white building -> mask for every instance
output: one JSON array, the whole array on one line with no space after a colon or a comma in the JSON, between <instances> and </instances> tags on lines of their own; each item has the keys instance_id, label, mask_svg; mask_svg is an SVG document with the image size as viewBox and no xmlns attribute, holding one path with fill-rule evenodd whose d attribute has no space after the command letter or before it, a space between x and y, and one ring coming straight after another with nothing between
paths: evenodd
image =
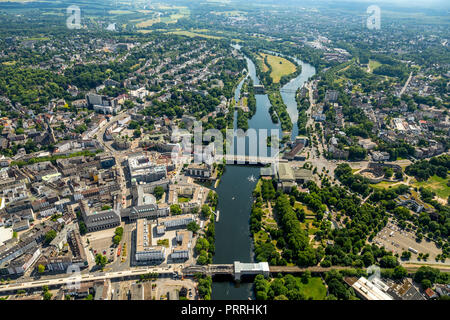
<instances>
[{"instance_id":1,"label":"white building","mask_svg":"<svg viewBox=\"0 0 450 320\"><path fill-rule=\"evenodd\" d=\"M150 159L141 153L137 153L139 154L129 155L128 162L129 170L132 182L151 182L163 179L167 176L167 168L163 165L157 165L151 162Z\"/></svg>"},{"instance_id":2,"label":"white building","mask_svg":"<svg viewBox=\"0 0 450 320\"><path fill-rule=\"evenodd\" d=\"M143 87L136 90L131 90L130 93L131 96L136 98L143 99L147 96L148 96L149 92L149 91L144 88L146 87Z\"/></svg>"},{"instance_id":3,"label":"white building","mask_svg":"<svg viewBox=\"0 0 450 320\"><path fill-rule=\"evenodd\" d=\"M386 284L384 284L380 279L375 279L371 281L361 276L352 286L358 295L362 298L366 300L394 300L391 296L385 292L388 288Z\"/></svg>"},{"instance_id":4,"label":"white building","mask_svg":"<svg viewBox=\"0 0 450 320\"><path fill-rule=\"evenodd\" d=\"M163 224L166 229L171 228L178 228L187 226L187 225L195 220L194 216L191 214L184 214L186 215L181 215L164 218L159 219L159 224Z\"/></svg>"},{"instance_id":5,"label":"white building","mask_svg":"<svg viewBox=\"0 0 450 320\"><path fill-rule=\"evenodd\" d=\"M136 236L136 251L135 255L136 261L140 262L149 261L164 261L166 256L165 247L161 246L152 246L152 225L145 219L137 219Z\"/></svg>"}]
</instances>

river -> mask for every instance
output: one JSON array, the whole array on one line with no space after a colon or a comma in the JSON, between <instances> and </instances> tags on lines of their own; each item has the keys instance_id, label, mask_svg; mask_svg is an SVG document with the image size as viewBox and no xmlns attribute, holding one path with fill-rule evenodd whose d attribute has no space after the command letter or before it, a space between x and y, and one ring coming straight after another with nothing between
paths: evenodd
<instances>
[{"instance_id":1,"label":"river","mask_svg":"<svg viewBox=\"0 0 450 320\"><path fill-rule=\"evenodd\" d=\"M252 203L252 193L259 177L260 168L255 166L227 165L226 170L216 190L218 194L218 209L220 213L219 220L216 225L214 264L229 264L235 261L246 262L254 262L253 243L249 228L249 220ZM295 91L305 83L309 78L315 74L314 66L296 60L298 64L302 66L302 73L282 88L282 97L288 109L289 114L293 122L293 128L292 137L295 138L298 132L297 123L298 114L295 96ZM233 282L220 282L214 281L212 287L212 300L241 300L254 299L252 283L241 283L237 285ZM255 114L249 121L249 128L258 129L278 129L281 137L280 124L273 124L269 113L270 103L268 95L255 95L257 108ZM255 66L251 60L246 57L249 75L255 84L259 84ZM238 101L244 79L237 87L235 93L235 100ZM234 125L236 131L236 111Z\"/></svg>"}]
</instances>

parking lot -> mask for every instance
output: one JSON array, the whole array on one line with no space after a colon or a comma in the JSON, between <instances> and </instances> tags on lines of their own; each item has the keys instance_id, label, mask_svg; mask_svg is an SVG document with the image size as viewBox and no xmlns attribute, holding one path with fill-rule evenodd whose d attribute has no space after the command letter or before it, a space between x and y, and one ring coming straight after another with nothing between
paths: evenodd
<instances>
[{"instance_id":1,"label":"parking lot","mask_svg":"<svg viewBox=\"0 0 450 320\"><path fill-rule=\"evenodd\" d=\"M108 229L101 231L90 233L86 236L86 239L89 240L89 245L88 247L92 253L95 258L96 254L100 253L104 255L110 260L114 260L115 256L116 248L113 247L113 242L112 242L114 235L115 229Z\"/></svg>"},{"instance_id":2,"label":"parking lot","mask_svg":"<svg viewBox=\"0 0 450 320\"><path fill-rule=\"evenodd\" d=\"M175 280L168 278L161 278L154 281L148 281L141 283L138 285L135 280L131 281L124 281L113 283L112 298L114 300L127 300L133 297L133 293L137 293L139 289L143 295L137 294L138 298L144 300L157 300L178 299L180 291L183 287L187 289L187 298L190 300L197 300L198 298L196 282L191 279Z\"/></svg>"},{"instance_id":3,"label":"parking lot","mask_svg":"<svg viewBox=\"0 0 450 320\"><path fill-rule=\"evenodd\" d=\"M385 228L382 229L373 240L374 243L380 246L384 246L389 251L401 255L403 251L407 251L411 252L411 262L417 261L418 253L429 254L427 261L434 262L437 255L442 253L441 249L437 248L434 242L423 239L420 243L415 241L416 237L415 234L401 229L396 225L389 221ZM416 250L417 254L408 249L410 248Z\"/></svg>"}]
</instances>

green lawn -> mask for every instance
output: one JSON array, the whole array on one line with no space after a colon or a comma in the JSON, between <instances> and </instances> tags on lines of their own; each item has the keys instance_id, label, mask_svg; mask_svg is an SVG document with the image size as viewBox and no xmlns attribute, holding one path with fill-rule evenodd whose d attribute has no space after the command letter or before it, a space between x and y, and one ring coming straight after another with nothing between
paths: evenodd
<instances>
[{"instance_id":1,"label":"green lawn","mask_svg":"<svg viewBox=\"0 0 450 320\"><path fill-rule=\"evenodd\" d=\"M295 72L296 71L296 67L293 63L286 59L276 56L272 55L268 55L264 53L260 53L261 59L264 65L264 62L264 58L267 56L268 63L272 68L271 76L273 80L274 83L279 83L282 76L288 75ZM264 71L268 70L267 66L263 65L265 70L262 71Z\"/></svg>"},{"instance_id":2,"label":"green lawn","mask_svg":"<svg viewBox=\"0 0 450 320\"><path fill-rule=\"evenodd\" d=\"M315 216L316 214L308 208L307 207L307 206L299 202L296 202L294 205L294 209L296 209L303 208L305 212L306 215L309 216Z\"/></svg>"},{"instance_id":3,"label":"green lawn","mask_svg":"<svg viewBox=\"0 0 450 320\"><path fill-rule=\"evenodd\" d=\"M371 186L377 189L387 189L397 182L393 182L383 181L382 182L375 184L371 184Z\"/></svg>"},{"instance_id":4,"label":"green lawn","mask_svg":"<svg viewBox=\"0 0 450 320\"><path fill-rule=\"evenodd\" d=\"M381 63L375 60L369 60L369 65L371 73L374 69L378 68L381 64Z\"/></svg>"},{"instance_id":5,"label":"green lawn","mask_svg":"<svg viewBox=\"0 0 450 320\"><path fill-rule=\"evenodd\" d=\"M415 182L414 185L418 187L423 187L432 191L436 193L437 196L444 199L445 201L450 195L450 187L447 186L448 178L444 179L435 175L435 176L431 177L426 181L419 182Z\"/></svg>"},{"instance_id":6,"label":"green lawn","mask_svg":"<svg viewBox=\"0 0 450 320\"><path fill-rule=\"evenodd\" d=\"M313 300L324 300L326 297L327 290L321 278L319 277L311 277L308 282L307 284L302 283L300 279L298 279L298 282L303 293L307 298L313 298Z\"/></svg>"},{"instance_id":7,"label":"green lawn","mask_svg":"<svg viewBox=\"0 0 450 320\"><path fill-rule=\"evenodd\" d=\"M222 37L213 36L204 34L196 33L188 31L170 31L172 32L167 32L167 34L172 34L186 36L193 38L194 37L200 37L210 39L222 39Z\"/></svg>"}]
</instances>

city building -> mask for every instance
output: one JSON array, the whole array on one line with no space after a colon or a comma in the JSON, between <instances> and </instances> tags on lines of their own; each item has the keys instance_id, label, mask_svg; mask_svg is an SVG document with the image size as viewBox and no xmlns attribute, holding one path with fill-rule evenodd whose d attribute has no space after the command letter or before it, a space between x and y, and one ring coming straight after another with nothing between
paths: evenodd
<instances>
[{"instance_id":1,"label":"city building","mask_svg":"<svg viewBox=\"0 0 450 320\"><path fill-rule=\"evenodd\" d=\"M177 231L176 234L176 238L177 246L173 247L172 249L171 258L175 260L176 259L180 259L185 260L189 259L190 255L191 244L192 232L190 231Z\"/></svg>"},{"instance_id":2,"label":"city building","mask_svg":"<svg viewBox=\"0 0 450 320\"><path fill-rule=\"evenodd\" d=\"M187 226L190 223L195 221L194 215L190 214L185 214L183 215L173 216L165 218L158 219L158 224L160 225L164 225L165 228L168 229L182 228Z\"/></svg>"},{"instance_id":3,"label":"city building","mask_svg":"<svg viewBox=\"0 0 450 320\"><path fill-rule=\"evenodd\" d=\"M166 178L167 174L166 166L162 165L157 165L151 161L148 157L141 153L137 153L129 156L128 159L128 164L131 180L133 182L144 182L148 183Z\"/></svg>"},{"instance_id":4,"label":"city building","mask_svg":"<svg viewBox=\"0 0 450 320\"><path fill-rule=\"evenodd\" d=\"M345 282L351 286L355 291L359 297L365 300L393 300L393 297L386 293L389 288L384 282L376 278L371 281L364 277L358 278L360 279L354 278L345 278Z\"/></svg>"},{"instance_id":5,"label":"city building","mask_svg":"<svg viewBox=\"0 0 450 320\"><path fill-rule=\"evenodd\" d=\"M91 232L98 231L106 229L113 228L120 226L121 220L120 212L115 209L110 209L96 212L98 211L91 212L88 206L86 201L80 201L80 208L83 219L86 226L87 232Z\"/></svg>"},{"instance_id":6,"label":"city building","mask_svg":"<svg viewBox=\"0 0 450 320\"><path fill-rule=\"evenodd\" d=\"M166 256L166 250L164 246L156 246L152 245L152 227L154 226L145 219L139 219L136 223L136 243L135 258L137 262L160 262L165 260Z\"/></svg>"}]
</instances>

